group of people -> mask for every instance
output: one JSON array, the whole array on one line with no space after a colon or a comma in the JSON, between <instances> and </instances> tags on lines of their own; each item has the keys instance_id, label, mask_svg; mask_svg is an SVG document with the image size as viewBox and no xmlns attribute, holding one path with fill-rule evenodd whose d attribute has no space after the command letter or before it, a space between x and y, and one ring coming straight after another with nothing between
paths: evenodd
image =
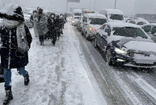
<instances>
[{"instance_id":1,"label":"group of people","mask_svg":"<svg viewBox=\"0 0 156 105\"><path fill-rule=\"evenodd\" d=\"M66 21L66 20L63 15L64 14L59 14L61 15L54 13L44 13L42 8L38 7L36 11L35 9L33 12L33 15L31 17L32 20L34 25L34 33L36 37L40 37L39 38L40 45L44 45L44 40L47 39L51 39L53 45L55 45L57 39L59 39L60 35L64 33L63 32L64 25Z\"/></svg>"},{"instance_id":2,"label":"group of people","mask_svg":"<svg viewBox=\"0 0 156 105\"><path fill-rule=\"evenodd\" d=\"M24 85L26 86L30 83L29 75L28 71L26 71L25 67L29 62L28 56L28 52L31 46L32 38L32 36L30 32L28 27L26 26L24 21L25 21L22 9L21 7L15 4L11 4L13 5L8 6L8 9L6 13L1 13L0 11L0 16L3 20L3 24L0 28L0 33L1 41L2 45L0 49L1 59L1 64L0 66L3 68L4 72L4 84L6 96L3 102L3 105L8 105L13 98L11 81L11 77L12 73L11 74L11 69L16 68L19 74L23 76L24 78ZM32 20L34 25L34 33L36 37L39 37L40 44L44 46L44 40L46 39L50 39L52 40L52 44L55 45L56 40L60 38L59 37L63 32L64 25L66 21L63 15L59 15L54 13L50 13L49 15L43 13L43 9L37 7L37 11L33 11L33 16Z\"/></svg>"}]
</instances>

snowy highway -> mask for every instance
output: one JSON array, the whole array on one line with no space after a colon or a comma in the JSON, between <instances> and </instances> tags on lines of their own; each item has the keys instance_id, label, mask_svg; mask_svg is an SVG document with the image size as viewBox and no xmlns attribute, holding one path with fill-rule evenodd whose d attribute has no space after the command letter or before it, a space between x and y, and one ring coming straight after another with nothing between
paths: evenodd
<instances>
[{"instance_id":1,"label":"snowy highway","mask_svg":"<svg viewBox=\"0 0 156 105\"><path fill-rule=\"evenodd\" d=\"M60 40L56 42L56 46L52 45L50 40L46 40L44 46L40 46L39 43L38 38L34 36L34 30L30 29L33 37L33 41L29 53L29 63L26 67L26 70L28 70L30 75L30 83L28 86L24 86L23 81L23 77L18 74L16 70L12 69L12 82L14 99L10 103L10 105L156 105L156 73L155 69L151 70L125 67L114 66L110 66L105 62L104 58L98 49L94 48L91 42L87 41L77 30L77 29L68 22L65 25L64 34L60 38ZM4 83L0 83L0 104L3 102L5 94L4 89Z\"/></svg>"},{"instance_id":2,"label":"snowy highway","mask_svg":"<svg viewBox=\"0 0 156 105\"><path fill-rule=\"evenodd\" d=\"M104 97L106 100L108 105L156 105L156 85L155 81L156 79L156 75L155 70L131 68L127 67L110 67L105 61L103 56L102 58L102 54L99 53L98 49L95 49L92 44L92 43L88 41L79 33L75 27L72 27L79 40L84 53L84 55L95 78L102 92Z\"/></svg>"}]
</instances>

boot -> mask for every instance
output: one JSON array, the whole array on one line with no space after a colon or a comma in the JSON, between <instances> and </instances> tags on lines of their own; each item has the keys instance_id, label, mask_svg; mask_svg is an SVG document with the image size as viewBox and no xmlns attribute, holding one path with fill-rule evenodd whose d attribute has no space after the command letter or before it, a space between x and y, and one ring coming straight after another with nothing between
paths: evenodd
<instances>
[{"instance_id":1,"label":"boot","mask_svg":"<svg viewBox=\"0 0 156 105\"><path fill-rule=\"evenodd\" d=\"M27 86L29 84L30 80L29 79L29 75L27 73L25 77L24 75L24 85Z\"/></svg>"},{"instance_id":2,"label":"boot","mask_svg":"<svg viewBox=\"0 0 156 105\"><path fill-rule=\"evenodd\" d=\"M3 101L3 105L8 105L13 98L12 92L10 88L9 90L5 90L6 92L5 100Z\"/></svg>"}]
</instances>

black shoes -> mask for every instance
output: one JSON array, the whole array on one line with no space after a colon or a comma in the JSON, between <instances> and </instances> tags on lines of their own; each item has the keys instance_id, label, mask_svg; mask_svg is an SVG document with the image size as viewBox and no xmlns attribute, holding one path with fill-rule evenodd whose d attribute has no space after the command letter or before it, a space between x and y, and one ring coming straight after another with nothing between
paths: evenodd
<instances>
[{"instance_id":1,"label":"black shoes","mask_svg":"<svg viewBox=\"0 0 156 105\"><path fill-rule=\"evenodd\" d=\"M13 98L12 92L10 88L9 90L5 90L6 92L5 100L3 101L3 105L8 105Z\"/></svg>"},{"instance_id":2,"label":"black shoes","mask_svg":"<svg viewBox=\"0 0 156 105\"><path fill-rule=\"evenodd\" d=\"M27 73L25 77L24 75L24 85L27 86L29 84L30 80L29 79L29 75Z\"/></svg>"}]
</instances>

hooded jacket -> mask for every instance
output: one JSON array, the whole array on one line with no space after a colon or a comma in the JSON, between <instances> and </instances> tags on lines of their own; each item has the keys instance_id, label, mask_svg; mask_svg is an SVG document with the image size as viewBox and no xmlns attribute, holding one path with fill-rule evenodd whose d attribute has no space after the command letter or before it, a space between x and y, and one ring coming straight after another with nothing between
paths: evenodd
<instances>
[{"instance_id":1,"label":"hooded jacket","mask_svg":"<svg viewBox=\"0 0 156 105\"><path fill-rule=\"evenodd\" d=\"M8 27L10 26L8 25L3 24L5 25L2 27L0 31L1 35L2 46L1 49L1 66L4 68L9 68L7 69L16 68L22 67L27 65L29 61L28 60L28 51L22 51L18 48L17 35L17 29L18 25L16 23L15 26ZM7 20L8 22L8 20L15 22L19 22L19 24L23 23L24 21L24 17L19 13L23 13L22 12L20 9L17 13L17 10L13 15L1 14L0 13L0 17L1 17ZM30 45L32 41L32 38L28 28L25 24L24 27L25 33L29 48L30 48Z\"/></svg>"}]
</instances>

